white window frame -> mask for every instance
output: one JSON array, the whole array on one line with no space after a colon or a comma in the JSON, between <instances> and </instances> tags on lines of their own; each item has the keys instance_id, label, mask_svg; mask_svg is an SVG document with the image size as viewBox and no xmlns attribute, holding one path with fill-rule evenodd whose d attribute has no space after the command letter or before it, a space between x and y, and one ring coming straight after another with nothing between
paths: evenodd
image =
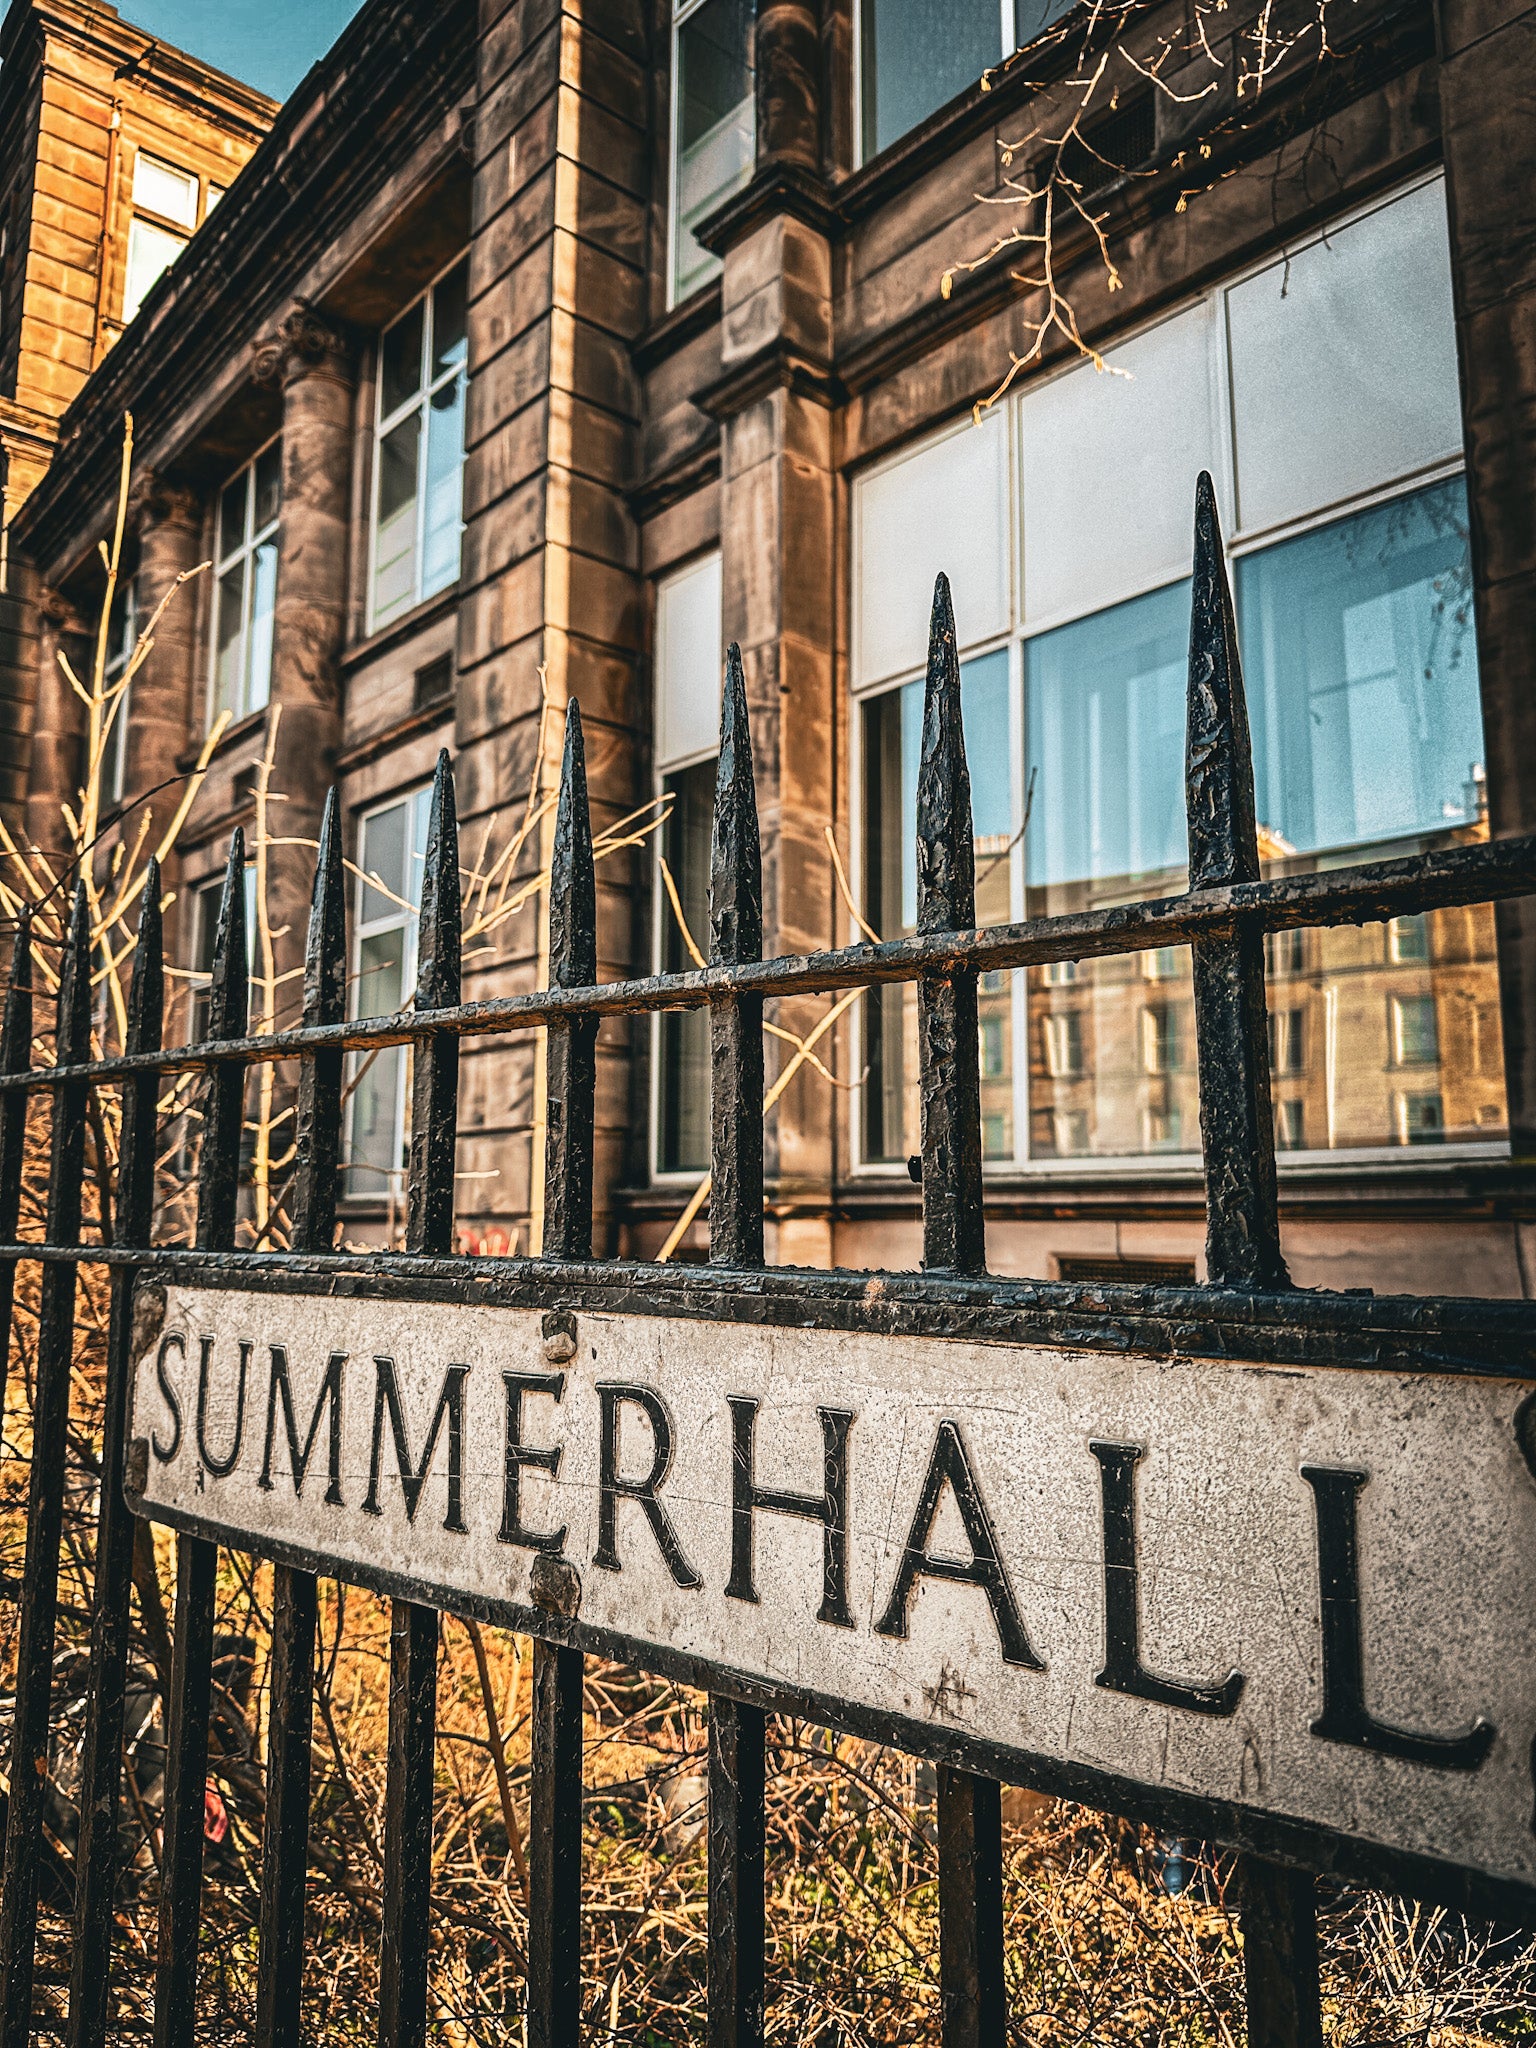
<instances>
[{"instance_id":1,"label":"white window frame","mask_svg":"<svg viewBox=\"0 0 1536 2048\"><path fill-rule=\"evenodd\" d=\"M241 629L240 704L230 708L232 726L266 709L271 699L271 659L258 701L251 686L250 637L255 586L254 560L257 549L280 533L282 518L281 492L276 514L258 529L255 524L255 479L257 464L282 438L275 434L224 480L214 497L214 554L209 629L209 660L207 690L207 724L210 728L219 715L218 643L221 582L226 572L243 559L244 564ZM245 533L239 545L225 554L219 553L223 543L220 521L224 493L243 475L246 481Z\"/></svg>"},{"instance_id":2,"label":"white window frame","mask_svg":"<svg viewBox=\"0 0 1536 2048\"><path fill-rule=\"evenodd\" d=\"M706 289L721 275L718 267L686 293L680 294L677 287L677 258L680 209L680 167L678 143L681 94L679 90L679 31L709 0L673 0L669 52L669 98L667 182L666 306L669 311ZM755 77L755 32L754 28L754 81Z\"/></svg>"},{"instance_id":3,"label":"white window frame","mask_svg":"<svg viewBox=\"0 0 1536 2048\"><path fill-rule=\"evenodd\" d=\"M130 222L128 242L124 252L123 299L120 309L121 325L130 324L163 274L180 256L170 259L130 313L126 302L135 227L142 221L147 226L177 239L183 251L226 189L214 186L204 173L178 165L141 147L135 147L128 177ZM138 193L138 169L141 161L192 185L192 220L163 212L146 202Z\"/></svg>"},{"instance_id":4,"label":"white window frame","mask_svg":"<svg viewBox=\"0 0 1536 2048\"><path fill-rule=\"evenodd\" d=\"M1080 370L1076 359L1019 385L1002 401L1009 418L1009 486L1003 515L1008 523L1011 621L1009 629L958 649L962 665L1004 646L1010 649L1010 762L1015 836L1022 826L1025 789L1024 654L1028 640L1108 608L1087 602L1037 619L1024 620L1022 407L1045 383ZM1211 466L1224 521L1236 498L1236 454L1225 302L1227 293L1272 267L1283 253L1298 254L1444 176L1438 166L1412 177L1222 277L1217 283L1116 339L1116 349L1208 300L1216 309L1207 325L1217 397L1217 441ZM1015 1141L1012 1159L986 1161L986 1174L1025 1177L1179 1175L1199 1166L1200 1151L1037 1157L1029 1156L1029 1003L1023 970L1014 972ZM1374 487L1318 505L1305 515L1266 527L1223 531L1229 574L1245 556L1465 474L1464 453L1407 470ZM864 904L864 704L923 677L925 667L916 660L908 671L876 680L850 682L850 882L856 903ZM1282 1170L1384 1163L1400 1148L1390 1142L1369 1146L1312 1146L1282 1155ZM856 1080L849 1094L850 1172L859 1179L906 1179L906 1163L868 1159L864 1147L864 1081ZM965 422L951 422L931 429L861 469L852 480L853 489L949 433L967 431ZM1508 1157L1508 1139L1441 1142L1436 1155L1451 1161ZM1018 842L1011 857L1011 916L1022 921L1025 901L1025 848ZM1127 603L1186 579L1187 573L1159 574L1116 594L1113 604ZM857 510L849 523L855 542L850 570L852 647L859 645ZM863 1034L861 1003L851 1029Z\"/></svg>"},{"instance_id":5,"label":"white window frame","mask_svg":"<svg viewBox=\"0 0 1536 2048\"><path fill-rule=\"evenodd\" d=\"M651 1019L647 1162L652 1185L694 1187L701 1176L693 1169L664 1170L661 1165L662 1012L654 1012ZM672 915L661 874L664 828L654 833L654 854L652 860L652 972L662 974L664 920ZM718 758L718 742L714 746L698 748L663 758L658 751L653 763L653 794L659 810L667 778ZM664 587L699 571L711 557L719 558L720 550L717 544L676 565L657 581L659 615L659 593ZM657 692L660 685L659 662L652 692L653 731L657 723ZM694 933L695 942L708 958L708 933ZM723 619L718 663L723 675L724 639Z\"/></svg>"},{"instance_id":6,"label":"white window frame","mask_svg":"<svg viewBox=\"0 0 1536 2048\"><path fill-rule=\"evenodd\" d=\"M444 265L424 287L378 330L375 357L374 427L371 447L366 612L368 633L398 624L420 605L452 589L462 576L463 482L466 450L460 449L460 558L458 575L432 593L422 594L427 506L425 474L432 398L461 377L465 382L467 431L468 350L464 361L433 378L431 372L433 352L433 296L438 285L461 264L468 265L469 252L466 248ZM423 415L419 439L416 505L415 562L412 599L381 622L377 616L375 579L376 575L381 475L380 451L385 438L414 411ZM422 356L423 380L417 391L386 415L382 414L383 390L382 367L384 338L420 305L424 303Z\"/></svg>"},{"instance_id":7,"label":"white window frame","mask_svg":"<svg viewBox=\"0 0 1536 2048\"><path fill-rule=\"evenodd\" d=\"M364 940L398 931L402 934L401 963L401 1004L408 1007L417 977L420 909L397 904L369 919L364 916L369 886L379 893L381 884L360 873L354 877L355 891L349 966L351 988L360 989ZM350 1084L341 1165L342 1200L361 1205L398 1201L405 1190L405 1165L383 1168L353 1159L353 1127L360 1091ZM414 860L416 812L430 803L431 781L414 784L367 805L356 816L356 842L359 869L365 855L368 822L404 804L407 812L405 843L406 885L409 890L409 864ZM403 1150L408 1134L411 1061L408 1048L398 1063L394 1120L395 1154ZM349 1179L354 1170L388 1174L392 1184L387 1195L375 1190L352 1192ZM347 1079L353 1085L366 1054L353 1057ZM348 1003L348 1017L359 1016Z\"/></svg>"}]
</instances>

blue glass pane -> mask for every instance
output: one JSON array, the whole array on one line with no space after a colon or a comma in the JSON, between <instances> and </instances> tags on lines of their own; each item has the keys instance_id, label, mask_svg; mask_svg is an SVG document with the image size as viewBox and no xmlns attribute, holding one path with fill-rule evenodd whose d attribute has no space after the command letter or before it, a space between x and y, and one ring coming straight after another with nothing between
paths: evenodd
<instances>
[{"instance_id":1,"label":"blue glass pane","mask_svg":"<svg viewBox=\"0 0 1536 2048\"><path fill-rule=\"evenodd\" d=\"M1455 479L1278 545L1238 564L1237 597L1254 744L1258 814L1276 852L1312 852L1447 830L1475 822L1478 817L1483 754L1464 481Z\"/></svg>"},{"instance_id":2,"label":"blue glass pane","mask_svg":"<svg viewBox=\"0 0 1536 2048\"><path fill-rule=\"evenodd\" d=\"M1028 840L1027 881L1032 890L1094 884L1077 896L1105 901L1179 883L1187 856L1183 788L1189 585L1179 583L1037 637L1026 645L1027 764L1035 782Z\"/></svg>"},{"instance_id":3,"label":"blue glass pane","mask_svg":"<svg viewBox=\"0 0 1536 2048\"><path fill-rule=\"evenodd\" d=\"M861 61L864 103L864 152L867 158L890 145L960 93L977 83L985 69L998 63L1002 54L1001 15L995 0L864 0L861 27Z\"/></svg>"}]
</instances>

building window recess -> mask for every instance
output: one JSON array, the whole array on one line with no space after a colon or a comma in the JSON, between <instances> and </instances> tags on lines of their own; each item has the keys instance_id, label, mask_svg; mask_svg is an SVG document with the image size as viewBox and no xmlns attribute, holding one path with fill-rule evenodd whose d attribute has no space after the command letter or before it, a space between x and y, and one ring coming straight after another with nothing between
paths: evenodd
<instances>
[{"instance_id":1,"label":"building window recess","mask_svg":"<svg viewBox=\"0 0 1536 2048\"><path fill-rule=\"evenodd\" d=\"M454 684L454 659L451 652L446 652L415 670L413 692L414 710L421 712L441 704L451 697Z\"/></svg>"}]
</instances>

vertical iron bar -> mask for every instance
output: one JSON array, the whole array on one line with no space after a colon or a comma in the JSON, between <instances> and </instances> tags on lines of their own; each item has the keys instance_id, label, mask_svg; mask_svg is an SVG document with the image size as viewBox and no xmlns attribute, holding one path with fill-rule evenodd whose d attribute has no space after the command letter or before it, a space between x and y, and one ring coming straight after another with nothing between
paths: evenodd
<instances>
[{"instance_id":1,"label":"vertical iron bar","mask_svg":"<svg viewBox=\"0 0 1536 2048\"><path fill-rule=\"evenodd\" d=\"M708 1795L709 1805L709 1875L708 2048L754 2048L763 2038L765 2007L765 1780L766 1718L762 1709L715 1695L710 1700Z\"/></svg>"},{"instance_id":2,"label":"vertical iron bar","mask_svg":"<svg viewBox=\"0 0 1536 2048\"><path fill-rule=\"evenodd\" d=\"M583 1716L584 1658L580 1652L535 1638L532 1705L529 1860L530 1892L526 2048L578 2048L580 2029Z\"/></svg>"},{"instance_id":3,"label":"vertical iron bar","mask_svg":"<svg viewBox=\"0 0 1536 2048\"><path fill-rule=\"evenodd\" d=\"M584 1658L580 1652L534 1640L529 1866L530 1896L527 2004L527 2048L574 2048L580 2030L580 1994ZM551 1025L547 1035L547 1129L543 1252L551 1258L591 1258L596 1018ZM597 975L595 884L581 720L574 698L568 705L550 884L550 970L555 987L594 985Z\"/></svg>"},{"instance_id":4,"label":"vertical iron bar","mask_svg":"<svg viewBox=\"0 0 1536 2048\"><path fill-rule=\"evenodd\" d=\"M974 972L922 977L918 992L921 1076L921 1163L925 1269L978 1275L985 1270L977 984ZM946 1767L938 1778L940 1969L944 2048L990 2048L1003 2039L1005 2005L1000 1794L995 1783ZM961 682L950 587L941 573L934 592L917 792L918 929L922 934L969 930L975 923L974 841L970 783L963 732Z\"/></svg>"},{"instance_id":5,"label":"vertical iron bar","mask_svg":"<svg viewBox=\"0 0 1536 2048\"><path fill-rule=\"evenodd\" d=\"M436 1610L398 1599L392 1606L390 1694L378 2031L381 2048L422 2048L426 2027L435 1742L436 1672L439 1628ZM433 1032L415 1043L407 1243L412 1252L443 1255L452 1252L459 1046L455 1032ZM450 760L442 750L434 774L418 928L418 976L414 1002L418 1011L455 1007L460 999L461 910L456 812Z\"/></svg>"},{"instance_id":6,"label":"vertical iron bar","mask_svg":"<svg viewBox=\"0 0 1536 2048\"><path fill-rule=\"evenodd\" d=\"M1245 1994L1248 2048L1322 2048L1315 1882L1309 1873L1247 1855L1239 1859L1237 1876L1244 1943Z\"/></svg>"},{"instance_id":7,"label":"vertical iron bar","mask_svg":"<svg viewBox=\"0 0 1536 2048\"><path fill-rule=\"evenodd\" d=\"M924 1268L973 1275L985 1271L981 1156L978 1004L975 972L922 977L919 983ZM933 602L917 795L918 932L924 935L972 929L975 921L974 848L970 783L963 735L960 674L948 577L938 575Z\"/></svg>"},{"instance_id":8,"label":"vertical iron bar","mask_svg":"<svg viewBox=\"0 0 1536 2048\"><path fill-rule=\"evenodd\" d=\"M596 1016L551 1024L547 1031L546 1143L543 1254L549 1258L588 1260L592 1255ZM568 703L550 879L550 975L554 988L594 986L597 979L595 876L580 710L574 697Z\"/></svg>"},{"instance_id":9,"label":"vertical iron bar","mask_svg":"<svg viewBox=\"0 0 1536 2048\"><path fill-rule=\"evenodd\" d=\"M31 2034L38 1872L48 1775L49 1727L57 1611L57 1578L62 1529L77 1271L72 1263L48 1262L43 1267L37 1345L27 1537L19 1629L3 1878L0 1882L0 2040L6 2048L24 2048ZM46 1236L50 1245L72 1245L80 1238L87 1088L75 1082L54 1090ZM86 1061L90 1054L90 917L84 882L77 885L61 966L55 1025L55 1057L60 1065Z\"/></svg>"},{"instance_id":10,"label":"vertical iron bar","mask_svg":"<svg viewBox=\"0 0 1536 2048\"><path fill-rule=\"evenodd\" d=\"M30 908L23 906L18 915L0 1035L0 1072L19 1073L31 1065L33 1018L33 981ZM29 1092L15 1091L0 1101L0 1242L15 1242L18 1235L26 1123L30 1100ZM4 1411L16 1268L15 1259L0 1260L0 1416Z\"/></svg>"},{"instance_id":11,"label":"vertical iron bar","mask_svg":"<svg viewBox=\"0 0 1536 2048\"><path fill-rule=\"evenodd\" d=\"M273 1574L273 1633L268 1724L268 1751L260 1894L256 2048L300 2048L317 1591L314 1575L279 1564ZM342 1053L325 1049L304 1059L298 1093L293 1243L301 1251L330 1251L334 1235L341 1117ZM339 1023L346 1009L345 895L338 794L334 787L328 792L321 825L305 957L303 1020L306 1026Z\"/></svg>"},{"instance_id":12,"label":"vertical iron bar","mask_svg":"<svg viewBox=\"0 0 1536 2048\"><path fill-rule=\"evenodd\" d=\"M1003 1890L1000 1787L996 1781L942 1765L938 1774L938 1845L940 1876L940 1968L943 2048L1003 2048L1006 2034L1006 1999L1003 1960ZM954 1894L964 1900L963 1910L955 1910Z\"/></svg>"},{"instance_id":13,"label":"vertical iron bar","mask_svg":"<svg viewBox=\"0 0 1536 2048\"><path fill-rule=\"evenodd\" d=\"M710 1699L709 1815L708 2040L711 2048L757 2048L763 2037L765 2002L764 1936L766 1719L762 1710L721 1696ZM712 1087L710 1261L737 1267L761 1267L764 1257L763 1190L763 1003L758 997L718 1001L710 1010ZM711 852L711 964L733 965L762 957L762 871L748 708L739 646L732 642L726 660Z\"/></svg>"},{"instance_id":14,"label":"vertical iron bar","mask_svg":"<svg viewBox=\"0 0 1536 2048\"><path fill-rule=\"evenodd\" d=\"M118 1267L112 1274L86 1723L79 1795L80 1820L68 2024L69 2048L103 2048L108 2029L115 1894L118 1866L118 1813L125 1694L131 1624L131 1585L135 1524L121 1492L129 1380L134 1364L132 1335L134 1268ZM123 1087L115 1238L123 1246L148 1248L152 1237L160 1076L150 1072L130 1078ZM160 865L151 858L142 896L129 999L125 1052L157 1052L162 1044L164 988Z\"/></svg>"},{"instance_id":15,"label":"vertical iron bar","mask_svg":"<svg viewBox=\"0 0 1536 2048\"><path fill-rule=\"evenodd\" d=\"M1207 1208L1207 1280L1213 1285L1275 1291L1291 1286L1281 1248L1270 1083L1262 932L1245 922L1229 933L1194 941L1191 947L1200 1111ZM1204 471L1197 482L1187 709L1187 808L1190 888L1256 881L1260 873L1249 723L1233 608L1212 481ZM1311 1876L1245 1854L1239 1864L1249 2039L1265 2048L1319 2048L1321 2036L1314 1884Z\"/></svg>"},{"instance_id":16,"label":"vertical iron bar","mask_svg":"<svg viewBox=\"0 0 1536 2048\"><path fill-rule=\"evenodd\" d=\"M1262 932L1246 921L1229 933L1193 941L1192 954L1200 1116L1207 1199L1207 1269L1211 1284L1267 1290L1290 1286L1281 1250L1270 1087ZM1202 471L1197 486L1187 709L1187 805L1190 888L1217 887L1260 879L1249 725L1232 602L1211 478Z\"/></svg>"},{"instance_id":17,"label":"vertical iron bar","mask_svg":"<svg viewBox=\"0 0 1536 2048\"><path fill-rule=\"evenodd\" d=\"M217 1561L216 1545L182 1534L177 1545L177 1587L164 1802L153 2048L193 2048L194 2038ZM230 1250L235 1242L246 1073L241 1062L220 1062L208 1074L198 1186L197 1244L200 1249ZM249 997L249 956L245 909L243 831L237 827L232 836L219 910L209 997L209 1040L235 1039L246 1035Z\"/></svg>"}]
</instances>

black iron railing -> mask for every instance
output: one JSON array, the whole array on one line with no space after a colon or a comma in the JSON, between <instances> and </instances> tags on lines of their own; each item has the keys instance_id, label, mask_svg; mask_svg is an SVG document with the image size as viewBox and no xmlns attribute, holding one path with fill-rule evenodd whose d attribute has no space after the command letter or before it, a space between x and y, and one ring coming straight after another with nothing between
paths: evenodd
<instances>
[{"instance_id":1,"label":"black iron railing","mask_svg":"<svg viewBox=\"0 0 1536 2048\"><path fill-rule=\"evenodd\" d=\"M708 1007L712 1066L710 1270L673 1273L665 1284L684 1311L725 1316L768 1298L812 1325L864 1289L862 1277L763 1269L763 1003L775 997L911 981L919 993L924 1272L885 1280L881 1308L891 1331L988 1330L1074 1347L1536 1375L1536 1310L1526 1304L1341 1296L1292 1290L1280 1248L1262 949L1270 930L1351 924L1536 891L1536 839L1510 840L1277 881L1260 878L1247 721L1229 589L1209 478L1197 498L1188 711L1189 891L1172 899L976 931L972 827L953 616L943 578L935 594L917 804L919 919L910 940L763 961L760 854L745 692L738 650L728 654L711 869L710 967L598 987L592 850L579 709L569 706L550 882L550 989L529 996L461 1003L459 866L452 777L444 754L434 780L413 1010L387 1019L345 1019L345 897L338 798L327 803L314 882L300 1029L249 1037L242 835L234 833L219 916L206 1042L165 1049L159 872L151 866L140 918L124 1054L90 1060L89 931L82 889L65 942L52 1067L32 1067L32 952L25 918L17 937L0 1047L0 1333L8 1342L16 1262L42 1261L32 1467L0 1916L0 2048L21 2048L30 2037L77 1267L107 1264L112 1286L88 1717L82 1768L68 2040L95 2048L111 2035L111 1959L134 1524L122 1491L136 1278L153 1271L234 1279L281 1273L408 1298L432 1288L561 1305L588 1293L617 1301L655 1270L591 1261L595 1040L602 1016ZM1192 1289L1003 1282L986 1277L976 990L978 973L1190 943L1207 1202L1208 1284ZM554 1618L534 1658L527 2011L529 2048L567 2048L580 2032L583 1653ZM438 1610L396 1598L392 1624L378 2037L389 2048L422 2042L427 2020ZM277 1563L260 1901L257 2039L263 2048L299 2043L317 1610L314 1576ZM453 1202L460 1040L544 1026L548 1034L544 1250L540 1260L455 1259ZM183 1532L178 1549L154 2026L157 2048L194 2043L217 1549ZM765 1690L740 1687L710 1698L708 2025L716 2048L749 2048L763 2036ZM945 2048L980 2048L1006 2039L999 1784L942 1758L937 1826ZM414 1048L407 1252L390 1258L334 1253L345 1054L403 1043ZM1312 1871L1263 1851L1235 1814L1228 1838L1239 1850L1250 2041L1313 2048L1321 2041ZM292 1249L236 1250L243 1086L255 1062L300 1061ZM207 1073L194 1249L153 1246L157 1101L162 1075ZM88 1091L122 1090L119 1198L112 1246L80 1242ZM16 1243L26 1109L43 1090L53 1096L46 1241ZM1126 1810L1210 1826L1213 1809L1127 1796ZM851 1712L844 1723L878 1739L892 1733Z\"/></svg>"}]
</instances>

